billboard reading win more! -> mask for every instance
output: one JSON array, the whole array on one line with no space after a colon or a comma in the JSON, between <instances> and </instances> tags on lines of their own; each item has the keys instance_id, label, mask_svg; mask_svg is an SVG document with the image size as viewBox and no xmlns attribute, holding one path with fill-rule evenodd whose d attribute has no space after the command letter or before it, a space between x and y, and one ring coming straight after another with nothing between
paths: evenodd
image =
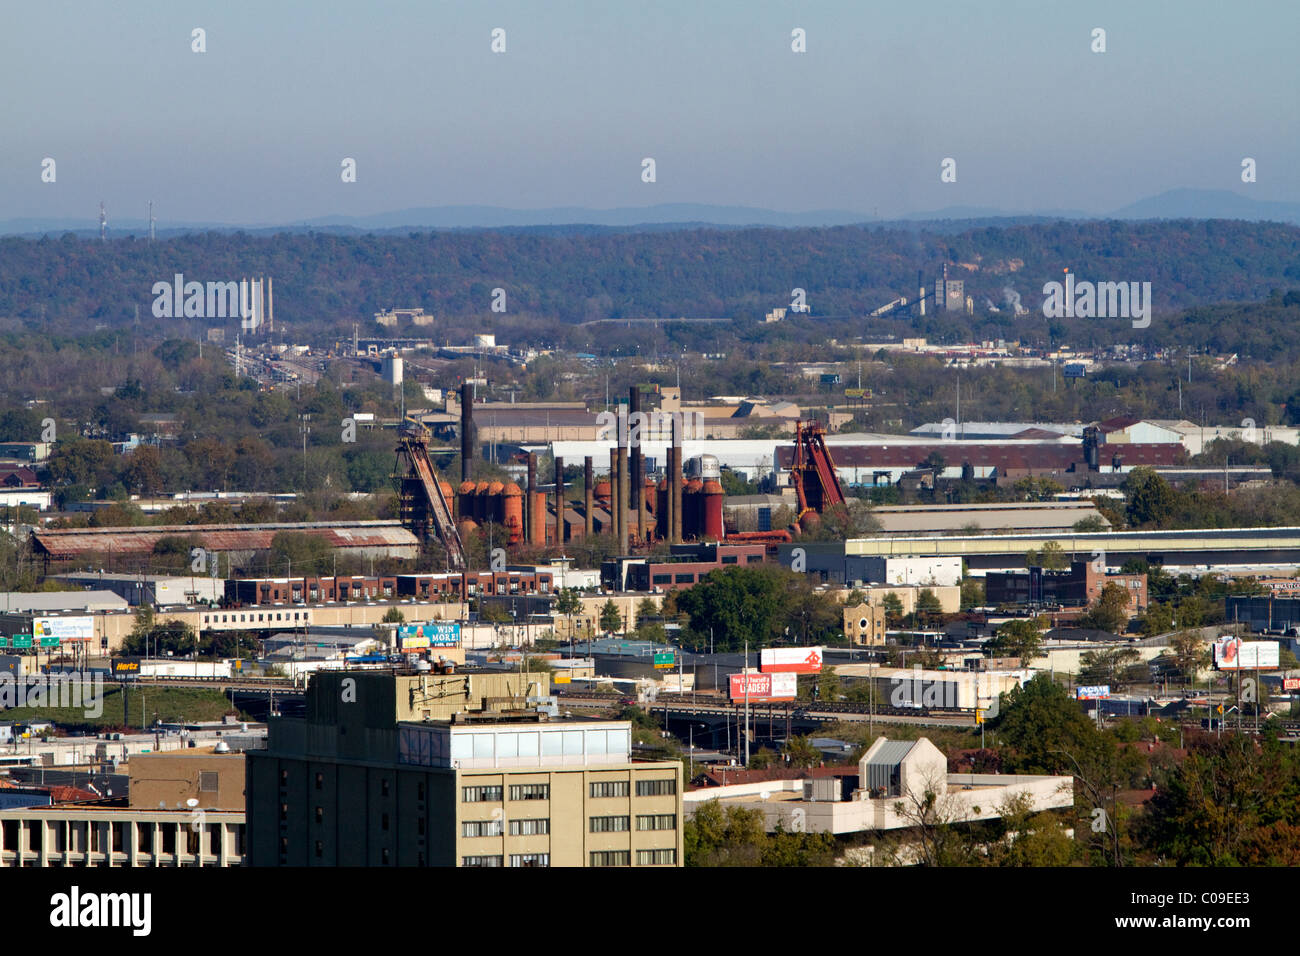
<instances>
[{"instance_id":1,"label":"billboard reading win more!","mask_svg":"<svg viewBox=\"0 0 1300 956\"><path fill-rule=\"evenodd\" d=\"M420 624L403 625L398 628L398 645L401 650L414 650L432 647L451 647L458 646L460 642L460 623L437 622Z\"/></svg>"}]
</instances>

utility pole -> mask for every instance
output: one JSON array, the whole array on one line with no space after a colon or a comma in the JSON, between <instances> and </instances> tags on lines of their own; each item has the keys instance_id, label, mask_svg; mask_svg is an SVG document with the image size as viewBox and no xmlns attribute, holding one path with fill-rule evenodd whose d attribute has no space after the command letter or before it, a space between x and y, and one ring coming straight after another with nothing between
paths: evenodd
<instances>
[{"instance_id":1,"label":"utility pole","mask_svg":"<svg viewBox=\"0 0 1300 956\"><path fill-rule=\"evenodd\" d=\"M745 644L745 650L743 675L744 687L745 691L744 698L744 721L745 767L747 767L750 757L749 724L749 695L748 690L749 686L748 675L748 643L746 639Z\"/></svg>"}]
</instances>

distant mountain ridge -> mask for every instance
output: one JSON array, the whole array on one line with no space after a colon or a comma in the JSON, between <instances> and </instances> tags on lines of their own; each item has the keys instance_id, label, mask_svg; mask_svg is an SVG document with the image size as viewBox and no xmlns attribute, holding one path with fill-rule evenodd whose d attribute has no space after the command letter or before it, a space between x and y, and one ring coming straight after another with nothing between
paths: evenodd
<instances>
[{"instance_id":1,"label":"distant mountain ridge","mask_svg":"<svg viewBox=\"0 0 1300 956\"><path fill-rule=\"evenodd\" d=\"M161 237L196 232L381 232L417 229L544 229L580 227L657 231L667 228L809 228L854 225L900 229L916 223L952 223L968 229L973 225L1065 220L1099 220L1222 219L1300 224L1300 202L1258 200L1234 191L1181 188L1148 197L1104 215L1091 215L1080 210L1015 211L990 207L954 206L883 220L862 212L834 209L791 212L751 207L686 203L600 209L572 206L527 210L484 205L459 205L413 208L359 216L331 215L281 223L226 223L198 221L169 224L156 230ZM92 219L26 217L0 221L0 235L98 234L98 224ZM146 235L149 227L144 218L109 221L109 236Z\"/></svg>"}]
</instances>

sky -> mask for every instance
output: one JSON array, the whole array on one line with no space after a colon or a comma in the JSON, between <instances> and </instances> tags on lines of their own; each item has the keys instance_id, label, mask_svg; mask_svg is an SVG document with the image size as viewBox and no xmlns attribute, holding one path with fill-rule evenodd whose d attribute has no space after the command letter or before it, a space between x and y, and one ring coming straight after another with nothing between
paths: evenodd
<instances>
[{"instance_id":1,"label":"sky","mask_svg":"<svg viewBox=\"0 0 1300 956\"><path fill-rule=\"evenodd\" d=\"M625 207L687 202L798 211L836 209L888 217L955 206L1100 214L1172 188L1228 189L1257 199L1300 201L1295 38L1300 35L1300 5L1291 0L1089 0L766 2L762 0L518 1L130 0L121 3L46 1L0 5L0 218L96 217L102 199L112 215L144 220L150 198L160 220L260 224L442 205ZM1256 159L1257 183L1241 183L1242 158ZM941 182L941 163L956 161L956 182ZM356 161L356 182L342 182L343 159ZM806 31L806 53L791 50L794 29ZM505 53L492 52L492 30L505 30ZM641 180L645 158L655 160L655 183ZM205 30L206 53L192 50L195 28ZM41 181L44 159L54 159L55 182ZM1093 53L1095 28L1105 29L1106 51Z\"/></svg>"}]
</instances>

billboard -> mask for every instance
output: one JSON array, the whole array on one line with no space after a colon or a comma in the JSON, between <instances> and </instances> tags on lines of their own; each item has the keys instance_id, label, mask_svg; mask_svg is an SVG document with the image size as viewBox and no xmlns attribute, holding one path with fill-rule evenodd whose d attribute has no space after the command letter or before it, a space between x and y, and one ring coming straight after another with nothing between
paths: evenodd
<instances>
[{"instance_id":1,"label":"billboard","mask_svg":"<svg viewBox=\"0 0 1300 956\"><path fill-rule=\"evenodd\" d=\"M137 657L113 658L110 662L110 676L118 680L135 678L140 675L140 669L141 659Z\"/></svg>"},{"instance_id":2,"label":"billboard","mask_svg":"<svg viewBox=\"0 0 1300 956\"><path fill-rule=\"evenodd\" d=\"M460 645L460 624L456 622L433 622L398 626L398 647L403 650L412 650L431 647L452 647Z\"/></svg>"},{"instance_id":3,"label":"billboard","mask_svg":"<svg viewBox=\"0 0 1300 956\"><path fill-rule=\"evenodd\" d=\"M45 638L56 639L61 641L90 640L94 637L94 618L89 616L78 617L33 617L33 636L39 640Z\"/></svg>"},{"instance_id":4,"label":"billboard","mask_svg":"<svg viewBox=\"0 0 1300 956\"><path fill-rule=\"evenodd\" d=\"M1280 667L1279 641L1259 641L1247 642L1231 636L1225 636L1216 641L1213 646L1213 657L1215 667L1220 670L1275 669Z\"/></svg>"},{"instance_id":5,"label":"billboard","mask_svg":"<svg viewBox=\"0 0 1300 956\"><path fill-rule=\"evenodd\" d=\"M763 649L760 654L760 670L764 673L820 673L823 664L824 652L822 647L772 648Z\"/></svg>"},{"instance_id":6,"label":"billboard","mask_svg":"<svg viewBox=\"0 0 1300 956\"><path fill-rule=\"evenodd\" d=\"M1092 686L1080 686L1076 688L1076 696L1079 700L1102 699L1110 697L1110 689L1109 685L1094 685Z\"/></svg>"},{"instance_id":7,"label":"billboard","mask_svg":"<svg viewBox=\"0 0 1300 956\"><path fill-rule=\"evenodd\" d=\"M795 699L797 692L797 676L793 673L749 673L730 675L730 696L733 701L743 701L747 698L751 702L783 701Z\"/></svg>"}]
</instances>

